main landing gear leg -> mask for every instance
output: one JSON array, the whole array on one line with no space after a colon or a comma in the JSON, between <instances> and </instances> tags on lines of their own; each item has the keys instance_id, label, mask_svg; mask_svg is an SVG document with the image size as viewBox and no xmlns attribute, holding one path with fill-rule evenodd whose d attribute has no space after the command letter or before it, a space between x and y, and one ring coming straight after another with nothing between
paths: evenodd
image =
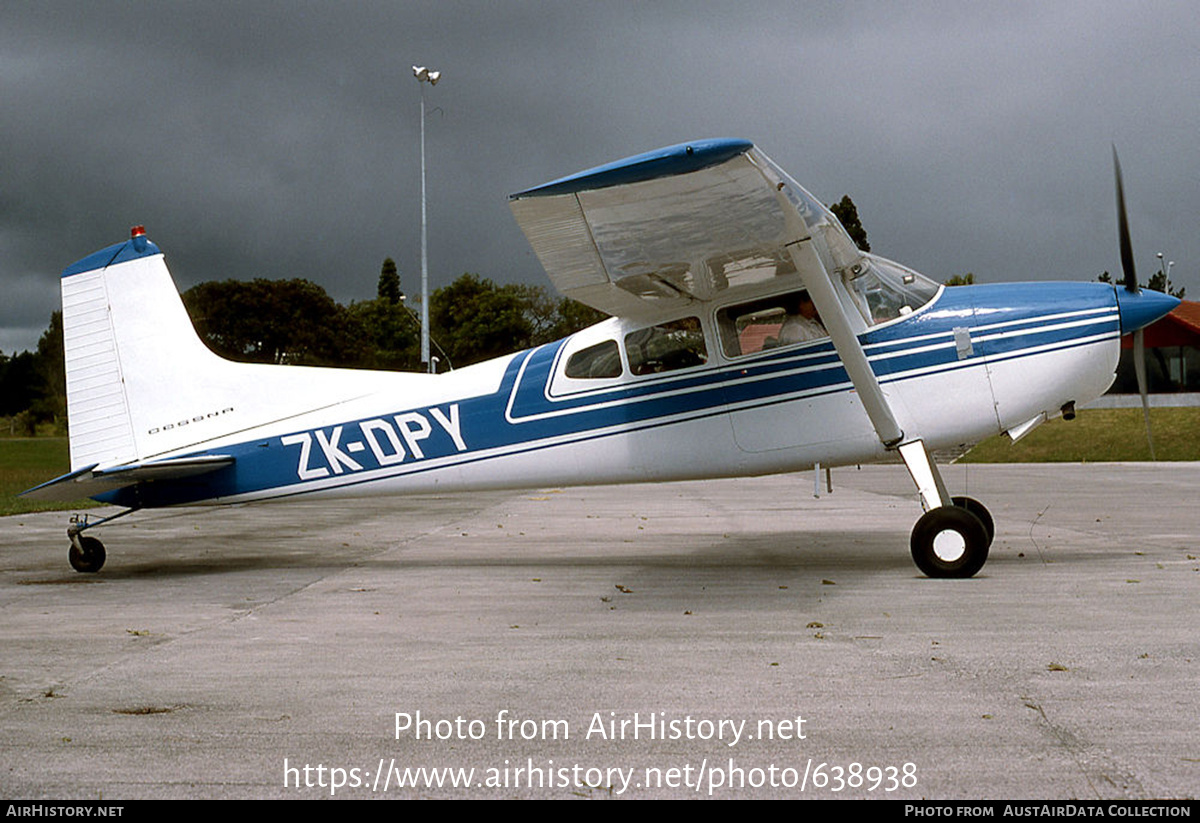
<instances>
[{"instance_id":1,"label":"main landing gear leg","mask_svg":"<svg viewBox=\"0 0 1200 823\"><path fill-rule=\"evenodd\" d=\"M919 569L930 578L967 578L977 573L986 563L989 548L994 536L994 522L986 508L976 500L966 497L950 497L934 462L920 439L899 445L898 449L920 493L925 513L914 526L910 541L912 557Z\"/></svg>"},{"instance_id":2,"label":"main landing gear leg","mask_svg":"<svg viewBox=\"0 0 1200 823\"><path fill-rule=\"evenodd\" d=\"M86 514L72 516L67 532L70 542L68 558L71 565L78 573L96 573L102 568L106 560L106 551L100 540L96 538L82 535L83 531L108 522L138 510L137 508L131 508L109 517L90 522Z\"/></svg>"},{"instance_id":3,"label":"main landing gear leg","mask_svg":"<svg viewBox=\"0 0 1200 823\"><path fill-rule=\"evenodd\" d=\"M926 513L915 526L911 540L912 555L918 567L930 577L970 577L980 570L986 561L991 538L985 523L991 520L983 507L974 501L960 506L949 494L921 439L907 438L894 415L857 335L863 331L860 317L852 324L828 270L816 248L812 231L783 190L787 182L763 173L775 190L790 240L784 244L820 314L843 366L882 445L899 451L920 492ZM861 270L854 258L835 261L834 273L840 279ZM832 254L834 249L826 245L826 251Z\"/></svg>"}]
</instances>

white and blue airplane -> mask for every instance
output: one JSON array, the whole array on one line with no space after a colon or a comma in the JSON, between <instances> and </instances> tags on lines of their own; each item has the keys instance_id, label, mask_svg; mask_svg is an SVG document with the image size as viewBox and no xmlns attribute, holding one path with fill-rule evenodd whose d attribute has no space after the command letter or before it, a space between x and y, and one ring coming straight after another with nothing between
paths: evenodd
<instances>
[{"instance_id":1,"label":"white and blue airplane","mask_svg":"<svg viewBox=\"0 0 1200 823\"><path fill-rule=\"evenodd\" d=\"M969 577L984 565L995 527L984 505L949 493L929 453L1003 432L1016 438L1106 392L1114 377L1122 335L1142 328L1174 308L1175 298L1137 289L1117 175L1125 286L1075 282L944 287L899 264L858 250L836 218L750 142L723 138L676 145L584 171L510 196L512 212L560 292L613 317L557 342L439 375L233 363L216 356L197 337L159 250L138 226L130 239L69 265L61 279L72 471L25 493L29 498L67 500L86 496L124 508L115 518L144 508L277 501L306 496L382 495L751 476L900 458L909 469L925 511L911 533L910 550L919 570L933 577ZM97 572L105 562L104 546L86 531L114 519L75 519L69 529L71 565L80 572Z\"/></svg>"}]
</instances>

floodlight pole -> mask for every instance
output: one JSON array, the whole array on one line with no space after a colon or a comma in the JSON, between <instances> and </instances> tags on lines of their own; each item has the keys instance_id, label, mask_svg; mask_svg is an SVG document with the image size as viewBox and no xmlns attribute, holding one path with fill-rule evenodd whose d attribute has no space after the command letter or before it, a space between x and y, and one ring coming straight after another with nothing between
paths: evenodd
<instances>
[{"instance_id":1,"label":"floodlight pole","mask_svg":"<svg viewBox=\"0 0 1200 823\"><path fill-rule=\"evenodd\" d=\"M425 102L424 83L435 85L440 77L440 72L430 71L425 67L413 66L413 72L420 85L421 94L420 141L421 167L421 345L421 363L426 364L429 373L435 373L436 365L430 355L428 266L427 261L427 212L426 189L425 126Z\"/></svg>"},{"instance_id":2,"label":"floodlight pole","mask_svg":"<svg viewBox=\"0 0 1200 823\"><path fill-rule=\"evenodd\" d=\"M420 87L421 94L420 141L421 167L421 293L422 297L421 308L421 347L420 360L432 373L433 363L430 356L429 331L429 301L427 247L427 213L426 180L425 129L425 100L423 82Z\"/></svg>"},{"instance_id":3,"label":"floodlight pole","mask_svg":"<svg viewBox=\"0 0 1200 823\"><path fill-rule=\"evenodd\" d=\"M1164 290L1169 294L1171 293L1170 272L1171 268L1175 265L1174 261L1166 262L1163 252L1158 252L1156 256L1160 264L1160 272L1163 276L1164 284Z\"/></svg>"}]
</instances>

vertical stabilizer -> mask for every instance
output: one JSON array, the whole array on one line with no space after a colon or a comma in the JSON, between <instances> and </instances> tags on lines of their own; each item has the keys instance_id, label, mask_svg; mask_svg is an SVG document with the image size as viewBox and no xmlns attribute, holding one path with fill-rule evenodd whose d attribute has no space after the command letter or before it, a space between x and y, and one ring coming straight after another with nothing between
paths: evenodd
<instances>
[{"instance_id":1,"label":"vertical stabilizer","mask_svg":"<svg viewBox=\"0 0 1200 823\"><path fill-rule=\"evenodd\" d=\"M64 270L61 281L71 463L72 470L94 465L104 467L171 456L202 449L215 440L264 425L279 424L313 410L356 400L388 387L402 397L423 382L416 375L355 370L229 362L210 351L196 333L158 247L147 239L141 227L135 227L132 239L93 254Z\"/></svg>"},{"instance_id":2,"label":"vertical stabilizer","mask_svg":"<svg viewBox=\"0 0 1200 823\"><path fill-rule=\"evenodd\" d=\"M64 270L61 283L71 465L72 470L94 464L108 464L134 460L138 458L128 396L120 359L120 347L115 328L112 303L110 299L111 278L136 267L143 270L157 262L162 276L171 284L159 249L146 239L143 232L135 229L131 240L94 253ZM175 303L180 303L172 283L170 289Z\"/></svg>"},{"instance_id":3,"label":"vertical stabilizer","mask_svg":"<svg viewBox=\"0 0 1200 823\"><path fill-rule=\"evenodd\" d=\"M141 227L134 227L132 239L89 256L65 270L61 281L71 463L72 470L95 463L103 466L141 460L203 439L202 425L185 426L214 412L214 395L227 395L218 387L233 385L239 364L228 363L211 352L197 336L159 248L147 239Z\"/></svg>"},{"instance_id":4,"label":"vertical stabilizer","mask_svg":"<svg viewBox=\"0 0 1200 823\"><path fill-rule=\"evenodd\" d=\"M159 248L147 239L141 226L133 228L131 240L97 252L66 269L61 280L71 462L72 470L95 463L102 466L142 460L201 441L218 433L213 426L202 425L230 407L244 364L229 363L211 352L197 336Z\"/></svg>"}]
</instances>

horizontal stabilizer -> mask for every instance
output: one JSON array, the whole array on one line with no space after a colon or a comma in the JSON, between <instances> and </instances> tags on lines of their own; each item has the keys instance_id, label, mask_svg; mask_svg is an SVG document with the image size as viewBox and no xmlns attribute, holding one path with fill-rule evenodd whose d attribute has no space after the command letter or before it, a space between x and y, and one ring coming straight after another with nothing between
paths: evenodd
<instances>
[{"instance_id":1,"label":"horizontal stabilizer","mask_svg":"<svg viewBox=\"0 0 1200 823\"><path fill-rule=\"evenodd\" d=\"M207 455L196 457L175 458L127 464L98 470L95 465L88 466L54 479L21 493L20 497L42 501L67 501L96 496L108 492L146 482L157 480L178 479L212 472L233 464L235 457L223 455Z\"/></svg>"}]
</instances>

